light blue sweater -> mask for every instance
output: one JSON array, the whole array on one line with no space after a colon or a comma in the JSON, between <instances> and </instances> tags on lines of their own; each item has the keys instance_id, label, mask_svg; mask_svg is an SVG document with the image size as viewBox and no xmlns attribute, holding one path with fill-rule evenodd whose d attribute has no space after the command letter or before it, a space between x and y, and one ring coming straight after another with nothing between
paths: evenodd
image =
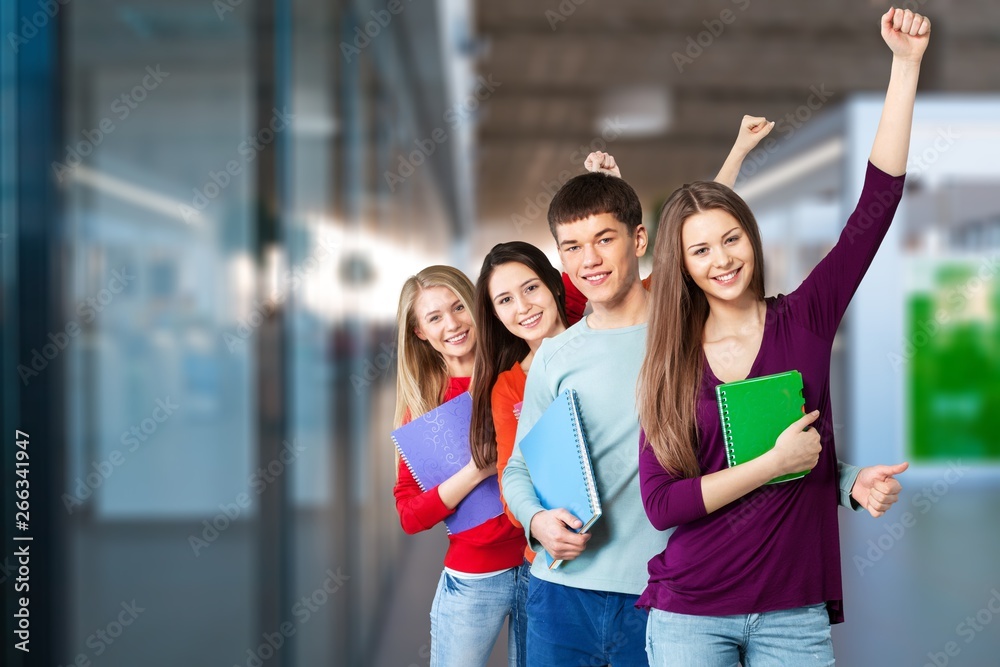
<instances>
[{"instance_id":1,"label":"light blue sweater","mask_svg":"<svg viewBox=\"0 0 1000 667\"><path fill-rule=\"evenodd\" d=\"M647 561L665 548L668 533L655 530L645 516L639 491L638 474L638 450L639 428L635 399L638 374L644 357L647 325L643 324L624 328L600 330L590 329L585 318L561 334L544 342L536 353L528 376L516 440L518 444L561 390L569 388L576 390L604 515L591 528L592 537L583 553L555 570L547 570L544 558L536 559L531 573L541 579L578 588L639 595L647 583ZM543 509L535 493L520 450L516 445L503 475L503 490L509 507L528 532L531 517ZM538 551L542 549L538 541L530 541L532 548Z\"/></svg>"}]
</instances>

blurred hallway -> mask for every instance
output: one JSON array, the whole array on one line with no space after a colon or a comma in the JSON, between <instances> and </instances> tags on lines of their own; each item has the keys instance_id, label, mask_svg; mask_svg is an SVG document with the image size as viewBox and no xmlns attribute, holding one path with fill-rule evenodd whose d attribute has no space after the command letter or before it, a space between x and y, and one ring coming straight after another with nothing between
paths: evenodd
<instances>
[{"instance_id":1,"label":"blurred hallway","mask_svg":"<svg viewBox=\"0 0 1000 667\"><path fill-rule=\"evenodd\" d=\"M768 256L767 293L790 292L831 247L858 192L890 65L875 27L881 4L718 0L698 3L411 0L5 0L0 6L0 355L4 551L0 555L0 601L8 630L23 591L16 591L14 490L21 437L30 460L31 623L37 628L30 656L4 642L0 665L126 667L422 667L429 662L429 612L447 541L442 527L414 536L403 535L393 501L396 311L402 281L426 265L450 263L474 278L485 252L498 241L527 240L556 258L544 213L555 189L582 168L588 150L608 149L638 192L654 238L659 205L678 184L716 173L744 112L776 119L773 140L749 155L736 186L757 215ZM935 15L935 39L921 77L903 205L834 342L833 387L841 458L861 465L910 460L899 507L882 520L840 513L847 623L833 630L841 665L989 667L1000 663L1000 625L991 596L1000 589L1000 447L993 422L1000 409L1000 86L1000 2L972 0L926 9ZM505 665L502 638L490 666Z\"/></svg>"}]
</instances>

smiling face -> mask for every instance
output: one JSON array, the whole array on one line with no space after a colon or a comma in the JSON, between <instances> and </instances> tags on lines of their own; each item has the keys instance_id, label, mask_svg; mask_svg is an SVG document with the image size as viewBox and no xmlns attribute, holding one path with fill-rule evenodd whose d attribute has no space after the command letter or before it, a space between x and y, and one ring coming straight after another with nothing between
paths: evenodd
<instances>
[{"instance_id":1,"label":"smiling face","mask_svg":"<svg viewBox=\"0 0 1000 667\"><path fill-rule=\"evenodd\" d=\"M647 237L645 228L641 225L630 236L627 226L610 213L602 213L573 222L560 224L556 228L556 238L564 268L574 284L594 306L609 309L620 303L639 280L638 258L645 254Z\"/></svg>"},{"instance_id":2,"label":"smiling face","mask_svg":"<svg viewBox=\"0 0 1000 667\"><path fill-rule=\"evenodd\" d=\"M556 297L535 272L520 262L508 262L495 268L489 280L488 290L490 299L497 318L512 334L530 343L558 334L565 329L561 320Z\"/></svg>"},{"instance_id":3,"label":"smiling face","mask_svg":"<svg viewBox=\"0 0 1000 667\"><path fill-rule=\"evenodd\" d=\"M468 375L464 369L472 362L475 346L475 327L472 314L452 290L443 286L424 288L415 300L413 310L416 321L414 332L417 337L428 342L432 348L441 354L452 376Z\"/></svg>"},{"instance_id":4,"label":"smiling face","mask_svg":"<svg viewBox=\"0 0 1000 667\"><path fill-rule=\"evenodd\" d=\"M692 214L684 221L681 236L685 268L695 284L704 292L710 303L714 301L735 301L745 298L756 298L750 288L755 268L755 253L750 239L735 217L726 211L718 208Z\"/></svg>"}]
</instances>

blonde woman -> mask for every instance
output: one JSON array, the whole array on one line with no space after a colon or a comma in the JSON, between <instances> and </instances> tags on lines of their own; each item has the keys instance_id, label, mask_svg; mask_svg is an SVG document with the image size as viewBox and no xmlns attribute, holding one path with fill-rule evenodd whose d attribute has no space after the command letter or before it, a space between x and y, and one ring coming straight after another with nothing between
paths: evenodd
<instances>
[{"instance_id":1,"label":"blonde woman","mask_svg":"<svg viewBox=\"0 0 1000 667\"><path fill-rule=\"evenodd\" d=\"M474 528L449 535L449 546L431 610L431 667L484 666L506 619L508 622L508 664L513 667L525 664L523 599L517 593L526 542L523 532L502 514ZM476 349L476 325L472 314L473 286L464 274L451 267L438 265L426 268L403 283L397 314L398 340L396 427L469 390ZM463 469L434 488L422 491L404 463L398 462L394 493L401 524L408 535L432 528L447 517L480 482L496 474L495 462L479 468L473 459Z\"/></svg>"}]
</instances>

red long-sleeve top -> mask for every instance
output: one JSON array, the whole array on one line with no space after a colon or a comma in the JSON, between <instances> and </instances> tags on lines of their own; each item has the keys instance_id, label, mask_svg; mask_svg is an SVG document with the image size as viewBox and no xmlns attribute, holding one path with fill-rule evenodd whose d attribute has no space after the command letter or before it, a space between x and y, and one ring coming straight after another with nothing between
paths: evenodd
<instances>
[{"instance_id":1,"label":"red long-sleeve top","mask_svg":"<svg viewBox=\"0 0 1000 667\"><path fill-rule=\"evenodd\" d=\"M475 573L493 572L521 565L526 542L523 531L513 525L504 513L472 529L449 535L449 547L444 560L444 566L460 572ZM455 511L446 506L439 495L437 486L422 492L407 466L400 460L398 479L393 491L402 528L406 533L411 534L430 529ZM470 377L449 378L444 401L451 400L469 389Z\"/></svg>"}]
</instances>

